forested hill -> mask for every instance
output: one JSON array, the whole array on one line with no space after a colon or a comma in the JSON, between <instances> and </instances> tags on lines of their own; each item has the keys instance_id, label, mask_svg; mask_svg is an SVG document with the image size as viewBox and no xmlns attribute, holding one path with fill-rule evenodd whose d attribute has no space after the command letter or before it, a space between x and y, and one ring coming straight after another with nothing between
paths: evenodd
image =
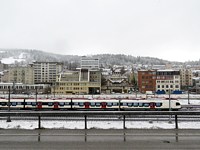
<instances>
[{"instance_id":1,"label":"forested hill","mask_svg":"<svg viewBox=\"0 0 200 150\"><path fill-rule=\"evenodd\" d=\"M66 64L75 64L79 65L80 64L81 56L75 55L65 55L50 53L38 50L15 49L8 49L10 50L4 49L0 49L0 60L2 60L4 58L8 58L12 57L16 59L16 61L19 57L23 58L23 61L17 62L20 64L29 64L33 62L33 61L52 62L62 62ZM137 56L137 57L129 55L119 54L100 54L96 55L91 55L94 57L99 58L100 62L103 66L108 65L127 65L134 64L153 65L163 65L167 63L180 64L182 63L177 62L171 62L169 61L156 58L148 57L143 57ZM196 62L194 63L198 63L200 62Z\"/></svg>"}]
</instances>

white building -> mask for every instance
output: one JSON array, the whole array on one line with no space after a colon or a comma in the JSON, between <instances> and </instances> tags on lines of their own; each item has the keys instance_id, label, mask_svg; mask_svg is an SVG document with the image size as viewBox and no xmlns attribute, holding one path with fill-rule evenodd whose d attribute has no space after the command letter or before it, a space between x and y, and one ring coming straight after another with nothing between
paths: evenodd
<instances>
[{"instance_id":1,"label":"white building","mask_svg":"<svg viewBox=\"0 0 200 150\"><path fill-rule=\"evenodd\" d=\"M168 92L173 93L175 91L180 91L180 71L170 70L157 70L156 77L157 75L156 84L156 90L157 92L164 91L166 93L170 93Z\"/></svg>"},{"instance_id":2,"label":"white building","mask_svg":"<svg viewBox=\"0 0 200 150\"><path fill-rule=\"evenodd\" d=\"M63 64L58 62L35 62L33 63L34 75L34 83L37 84L52 84L56 82L56 75L62 71L63 69Z\"/></svg>"},{"instance_id":3,"label":"white building","mask_svg":"<svg viewBox=\"0 0 200 150\"><path fill-rule=\"evenodd\" d=\"M99 69L99 59L97 58L95 58L83 56L81 60L81 68L84 69Z\"/></svg>"}]
</instances>

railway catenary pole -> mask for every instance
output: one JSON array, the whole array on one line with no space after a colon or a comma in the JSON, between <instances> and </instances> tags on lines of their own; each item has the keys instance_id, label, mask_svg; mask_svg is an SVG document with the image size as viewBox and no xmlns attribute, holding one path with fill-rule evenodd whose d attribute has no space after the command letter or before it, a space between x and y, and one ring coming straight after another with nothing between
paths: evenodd
<instances>
[{"instance_id":1,"label":"railway catenary pole","mask_svg":"<svg viewBox=\"0 0 200 150\"><path fill-rule=\"evenodd\" d=\"M10 86L8 86L9 91L8 100L8 112L10 112ZM7 122L11 122L10 115L7 117Z\"/></svg>"},{"instance_id":2,"label":"railway catenary pole","mask_svg":"<svg viewBox=\"0 0 200 150\"><path fill-rule=\"evenodd\" d=\"M189 93L190 95L190 89L188 85L188 104L190 104L190 98Z\"/></svg>"},{"instance_id":3,"label":"railway catenary pole","mask_svg":"<svg viewBox=\"0 0 200 150\"><path fill-rule=\"evenodd\" d=\"M36 105L36 109L37 107L37 92L38 94L37 89L37 85L35 88L36 91L35 95Z\"/></svg>"},{"instance_id":4,"label":"railway catenary pole","mask_svg":"<svg viewBox=\"0 0 200 150\"><path fill-rule=\"evenodd\" d=\"M169 88L169 111L171 111L171 96L170 93L171 95L171 90ZM171 115L169 115L169 123L172 123L171 119Z\"/></svg>"}]
</instances>

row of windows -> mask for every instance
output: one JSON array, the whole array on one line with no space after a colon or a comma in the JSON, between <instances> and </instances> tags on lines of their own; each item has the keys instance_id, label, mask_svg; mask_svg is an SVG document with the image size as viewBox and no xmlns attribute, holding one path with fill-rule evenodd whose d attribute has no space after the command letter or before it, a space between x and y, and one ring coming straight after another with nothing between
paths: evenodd
<instances>
[{"instance_id":1,"label":"row of windows","mask_svg":"<svg viewBox=\"0 0 200 150\"><path fill-rule=\"evenodd\" d=\"M25 105L37 106L36 105L36 104L39 105L40 104L45 105L52 106L56 104L62 106L67 105L71 105L71 103L69 102L61 102L57 103L51 102L44 102L40 103L34 102L10 102L10 106ZM0 102L0 106L8 106L8 102Z\"/></svg>"},{"instance_id":2,"label":"row of windows","mask_svg":"<svg viewBox=\"0 0 200 150\"><path fill-rule=\"evenodd\" d=\"M61 83L58 85L63 86L86 86L88 84L84 83Z\"/></svg>"},{"instance_id":3,"label":"row of windows","mask_svg":"<svg viewBox=\"0 0 200 150\"><path fill-rule=\"evenodd\" d=\"M157 88L173 88L173 85L157 85ZM175 85L175 88L179 88L179 85Z\"/></svg>"},{"instance_id":4,"label":"row of windows","mask_svg":"<svg viewBox=\"0 0 200 150\"><path fill-rule=\"evenodd\" d=\"M155 82L160 83L174 83L174 81L170 80L158 80ZM175 83L179 83L179 80L175 80Z\"/></svg>"},{"instance_id":5,"label":"row of windows","mask_svg":"<svg viewBox=\"0 0 200 150\"><path fill-rule=\"evenodd\" d=\"M68 105L68 106L72 104L72 105L77 106L86 106L84 105L93 106L109 106L107 107L112 106L119 106L119 103L117 102L73 102L75 103L67 102L57 102L59 103L55 102L56 103L52 102L44 102L40 103L34 102L10 102L11 107L12 106L23 105L27 105L36 106L36 104L39 105L53 106L54 105L63 106ZM163 104L158 102L156 103L148 103L134 102L130 103L129 101L129 103L123 102L125 103L120 103L120 106L137 107L148 107L152 105L156 106L157 107L161 107L162 105ZM6 102L0 102L0 106L8 106L8 103Z\"/></svg>"},{"instance_id":6,"label":"row of windows","mask_svg":"<svg viewBox=\"0 0 200 150\"><path fill-rule=\"evenodd\" d=\"M134 102L130 102L126 103L128 102L126 102L120 103L120 106L136 107L151 107L149 106L153 105L157 107L161 107L162 105L163 104L159 102L155 103L150 103ZM109 106L119 106L119 103L117 102L74 102L74 105L83 106L87 105L90 106L100 106L104 105Z\"/></svg>"},{"instance_id":7,"label":"row of windows","mask_svg":"<svg viewBox=\"0 0 200 150\"><path fill-rule=\"evenodd\" d=\"M15 89L35 89L37 87L35 86L15 86ZM8 89L9 86L4 86L0 86L0 89ZM38 89L43 89L43 86L37 86ZM12 88L14 86L10 86Z\"/></svg>"},{"instance_id":8,"label":"row of windows","mask_svg":"<svg viewBox=\"0 0 200 150\"><path fill-rule=\"evenodd\" d=\"M151 75L156 75L156 72L142 72L142 75L148 74Z\"/></svg>"},{"instance_id":9,"label":"row of windows","mask_svg":"<svg viewBox=\"0 0 200 150\"><path fill-rule=\"evenodd\" d=\"M58 89L63 90L87 90L89 88L85 87L61 87Z\"/></svg>"}]
</instances>

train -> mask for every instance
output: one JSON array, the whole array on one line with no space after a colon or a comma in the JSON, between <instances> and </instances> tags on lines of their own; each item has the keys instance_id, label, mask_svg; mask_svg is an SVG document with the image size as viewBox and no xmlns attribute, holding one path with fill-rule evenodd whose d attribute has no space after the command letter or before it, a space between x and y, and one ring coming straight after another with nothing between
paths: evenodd
<instances>
[{"instance_id":1,"label":"train","mask_svg":"<svg viewBox=\"0 0 200 150\"><path fill-rule=\"evenodd\" d=\"M65 99L45 99L23 98L11 98L9 101L8 98L0 98L0 109L7 109L38 110L125 110L123 111L130 110L134 111L137 110L177 110L181 109L181 106L180 102L176 99L75 99L71 98Z\"/></svg>"}]
</instances>

